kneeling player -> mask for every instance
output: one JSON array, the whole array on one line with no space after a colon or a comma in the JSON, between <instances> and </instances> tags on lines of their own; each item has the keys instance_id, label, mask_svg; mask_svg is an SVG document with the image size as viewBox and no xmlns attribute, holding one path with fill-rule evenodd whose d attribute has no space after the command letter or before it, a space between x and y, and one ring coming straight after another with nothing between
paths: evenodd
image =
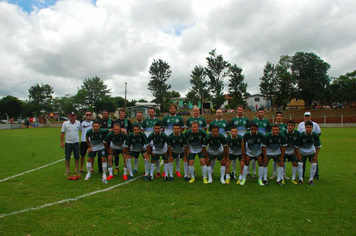
<instances>
[{"instance_id":1,"label":"kneeling player","mask_svg":"<svg viewBox=\"0 0 356 236\"><path fill-rule=\"evenodd\" d=\"M169 162L169 163L174 161L172 160L178 158L183 158L184 168L184 180L188 180L188 173L187 152L187 143L186 136L182 133L181 132L181 127L179 124L175 124L174 126L173 124L173 133L168 136L168 140L169 140L168 144Z\"/></svg>"},{"instance_id":2,"label":"kneeling player","mask_svg":"<svg viewBox=\"0 0 356 236\"><path fill-rule=\"evenodd\" d=\"M238 134L238 131L236 126L232 126L231 128L230 126L230 134L226 139L228 151L227 154L227 160L232 162L232 172L230 175L232 179L234 179L236 175L235 174L236 172L237 160L239 160L240 164L239 176L237 181L236 184L240 184L242 177L244 166L244 164L242 160L242 154L243 144L242 142L243 138L242 136Z\"/></svg>"}]
</instances>

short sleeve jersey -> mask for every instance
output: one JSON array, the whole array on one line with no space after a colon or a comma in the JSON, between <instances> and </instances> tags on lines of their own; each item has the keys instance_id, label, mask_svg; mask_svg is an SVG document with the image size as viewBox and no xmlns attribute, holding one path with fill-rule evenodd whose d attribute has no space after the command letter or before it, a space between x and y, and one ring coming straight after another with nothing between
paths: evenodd
<instances>
[{"instance_id":1,"label":"short sleeve jersey","mask_svg":"<svg viewBox=\"0 0 356 236\"><path fill-rule=\"evenodd\" d=\"M279 132L276 136L271 133L273 132L270 132L266 134L262 145L264 147L266 147L266 154L269 155L280 155L281 153L281 146L287 146L286 140L284 135Z\"/></svg>"},{"instance_id":2,"label":"short sleeve jersey","mask_svg":"<svg viewBox=\"0 0 356 236\"><path fill-rule=\"evenodd\" d=\"M150 134L148 138L148 141L152 147L152 152L155 154L163 154L167 152L168 146L168 137L165 133L161 132L158 134L157 134L154 132Z\"/></svg>"},{"instance_id":3,"label":"short sleeve jersey","mask_svg":"<svg viewBox=\"0 0 356 236\"><path fill-rule=\"evenodd\" d=\"M152 119L148 117L149 118L144 119L142 126L143 130L147 137L152 133L153 133L154 129L154 124L158 122L159 123L161 123L161 120L155 117Z\"/></svg>"},{"instance_id":4,"label":"short sleeve jersey","mask_svg":"<svg viewBox=\"0 0 356 236\"><path fill-rule=\"evenodd\" d=\"M312 132L312 134L308 135L304 132L302 132L299 136L297 142L297 147L298 147L301 154L302 155L311 155L316 153L316 148L320 148L321 146L321 144L319 136L316 132Z\"/></svg>"},{"instance_id":5,"label":"short sleeve jersey","mask_svg":"<svg viewBox=\"0 0 356 236\"><path fill-rule=\"evenodd\" d=\"M245 133L243 137L245 148L246 146L246 155L250 157L255 157L259 156L262 152L262 143L264 139L264 136L261 131L260 133L259 131L254 135L251 134L251 131L249 131Z\"/></svg>"},{"instance_id":6,"label":"short sleeve jersey","mask_svg":"<svg viewBox=\"0 0 356 236\"><path fill-rule=\"evenodd\" d=\"M185 132L185 135L187 139L188 146L191 152L192 153L194 154L202 152L202 146L207 135L206 132L200 129L199 129L197 133L193 133L191 129Z\"/></svg>"},{"instance_id":7,"label":"short sleeve jersey","mask_svg":"<svg viewBox=\"0 0 356 236\"><path fill-rule=\"evenodd\" d=\"M226 146L226 139L224 135L220 133L219 132L217 137L214 137L211 133L209 134L208 134L204 141L203 146L207 148L207 152L211 155L218 155L222 153L223 151L223 147Z\"/></svg>"},{"instance_id":8,"label":"short sleeve jersey","mask_svg":"<svg viewBox=\"0 0 356 236\"><path fill-rule=\"evenodd\" d=\"M75 121L73 125L70 121L65 121L62 125L61 133L65 133L65 143L78 143L79 141L79 135L80 123L79 121Z\"/></svg>"},{"instance_id":9,"label":"short sleeve jersey","mask_svg":"<svg viewBox=\"0 0 356 236\"><path fill-rule=\"evenodd\" d=\"M140 122L136 121L132 123L132 126L137 125L141 126L140 127L140 130L143 130L143 121L139 123Z\"/></svg>"},{"instance_id":10,"label":"short sleeve jersey","mask_svg":"<svg viewBox=\"0 0 356 236\"><path fill-rule=\"evenodd\" d=\"M120 133L116 135L115 135L114 131L110 131L106 136L103 142L106 143L108 143L111 149L116 150L123 150L125 146L125 142L127 138L127 137L124 133Z\"/></svg>"},{"instance_id":11,"label":"short sleeve jersey","mask_svg":"<svg viewBox=\"0 0 356 236\"><path fill-rule=\"evenodd\" d=\"M100 123L100 128L112 128L113 123L111 119L109 118L108 120L100 119L98 121L99 125Z\"/></svg>"},{"instance_id":12,"label":"short sleeve jersey","mask_svg":"<svg viewBox=\"0 0 356 236\"><path fill-rule=\"evenodd\" d=\"M301 133L297 130L294 130L292 134L290 134L289 135L288 130L283 130L282 133L286 138L287 146L285 152L286 155L294 155L295 148L298 138L300 134Z\"/></svg>"},{"instance_id":13,"label":"short sleeve jersey","mask_svg":"<svg viewBox=\"0 0 356 236\"><path fill-rule=\"evenodd\" d=\"M240 117L242 118L236 117L235 117L231 119L230 124L230 129L233 126L237 127L238 133L239 134L242 136L248 131L249 127L249 119L245 117Z\"/></svg>"},{"instance_id":14,"label":"short sleeve jersey","mask_svg":"<svg viewBox=\"0 0 356 236\"><path fill-rule=\"evenodd\" d=\"M92 151L99 151L105 149L103 142L105 138L109 131L109 129L101 129L101 128L96 132L95 132L91 129L87 131L86 136L89 138L92 149Z\"/></svg>"},{"instance_id":15,"label":"short sleeve jersey","mask_svg":"<svg viewBox=\"0 0 356 236\"><path fill-rule=\"evenodd\" d=\"M137 136L136 136L134 132L131 132L127 137L127 139L125 145L127 147L132 151L136 152L140 152L144 151L145 146L149 143L146 136L143 132L139 132Z\"/></svg>"},{"instance_id":16,"label":"short sleeve jersey","mask_svg":"<svg viewBox=\"0 0 356 236\"><path fill-rule=\"evenodd\" d=\"M168 144L171 148L173 154L174 153L179 154L184 153L184 149L186 145L187 147L187 141L186 136L182 133L181 133L177 136L173 135L175 134L174 133L170 134L168 138L169 140Z\"/></svg>"},{"instance_id":17,"label":"short sleeve jersey","mask_svg":"<svg viewBox=\"0 0 356 236\"><path fill-rule=\"evenodd\" d=\"M250 123L256 123L258 127L258 131L262 133L263 134L265 134L269 132L271 128L270 125L269 121L268 120L264 118L261 120L257 118L253 119L252 119Z\"/></svg>"},{"instance_id":18,"label":"short sleeve jersey","mask_svg":"<svg viewBox=\"0 0 356 236\"><path fill-rule=\"evenodd\" d=\"M121 127L125 127L123 128L125 129L127 133L131 133L133 129L133 127L131 121L126 118L122 120L120 119L115 120L114 123L119 123Z\"/></svg>"},{"instance_id":19,"label":"short sleeve jersey","mask_svg":"<svg viewBox=\"0 0 356 236\"><path fill-rule=\"evenodd\" d=\"M230 131L229 124L226 120L223 119L219 121L217 120L212 121L209 125L209 132L211 132L211 129L212 125L216 125L219 129L219 133L223 134L226 138L227 137L227 133Z\"/></svg>"},{"instance_id":20,"label":"short sleeve jersey","mask_svg":"<svg viewBox=\"0 0 356 236\"><path fill-rule=\"evenodd\" d=\"M287 124L284 123L281 123L281 124L277 124L279 127L280 128L280 131L287 130ZM276 124L276 123L275 123Z\"/></svg>"},{"instance_id":21,"label":"short sleeve jersey","mask_svg":"<svg viewBox=\"0 0 356 236\"><path fill-rule=\"evenodd\" d=\"M234 155L241 155L242 153L242 147L241 145L243 137L242 136L238 134L236 138L233 138L230 134L226 139L226 141L229 148L229 154Z\"/></svg>"},{"instance_id":22,"label":"short sleeve jersey","mask_svg":"<svg viewBox=\"0 0 356 236\"><path fill-rule=\"evenodd\" d=\"M207 123L204 117L200 116L198 118L190 117L188 118L186 123L186 127L189 128L191 127L191 123L195 121L199 124L199 129L202 129L207 128Z\"/></svg>"},{"instance_id":23,"label":"short sleeve jersey","mask_svg":"<svg viewBox=\"0 0 356 236\"><path fill-rule=\"evenodd\" d=\"M94 121L93 120L87 121L88 120L83 120L80 125L80 128L79 128L82 133L81 138L81 142L86 142L86 134L88 130L92 128L92 125Z\"/></svg>"},{"instance_id":24,"label":"short sleeve jersey","mask_svg":"<svg viewBox=\"0 0 356 236\"><path fill-rule=\"evenodd\" d=\"M183 127L184 129L184 121L182 117L178 115L173 116L167 115L162 120L162 126L164 129L164 133L167 135L171 135L169 134L173 133L173 125L178 123L182 129Z\"/></svg>"}]
</instances>

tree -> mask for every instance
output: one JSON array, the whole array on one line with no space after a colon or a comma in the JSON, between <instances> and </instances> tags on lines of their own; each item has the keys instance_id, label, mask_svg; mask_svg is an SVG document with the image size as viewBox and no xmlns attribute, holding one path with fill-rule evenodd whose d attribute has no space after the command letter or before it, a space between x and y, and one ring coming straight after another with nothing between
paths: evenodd
<instances>
[{"instance_id":1,"label":"tree","mask_svg":"<svg viewBox=\"0 0 356 236\"><path fill-rule=\"evenodd\" d=\"M53 92L53 87L47 84L42 85L44 84L39 85L38 83L35 85L30 87L29 91L28 89L30 102L34 104L33 108L34 108L33 112L37 113L38 116L42 110L46 111L50 111L51 109L52 96Z\"/></svg>"},{"instance_id":2,"label":"tree","mask_svg":"<svg viewBox=\"0 0 356 236\"><path fill-rule=\"evenodd\" d=\"M306 106L311 106L312 101L320 99L325 91L326 87L330 82L329 75L328 77L327 72L330 68L330 65L322 60L320 57L313 53L297 52L292 58L292 64L291 68L292 70L292 76L296 81L297 86L296 88L298 97L305 101Z\"/></svg>"},{"instance_id":3,"label":"tree","mask_svg":"<svg viewBox=\"0 0 356 236\"><path fill-rule=\"evenodd\" d=\"M229 95L233 98L232 100L231 107L235 108L238 105L243 105L244 103L243 96L246 92L247 86L247 84L243 82L244 80L244 76L242 73L242 68L238 67L235 63L234 65L230 66L228 76L230 77L229 82Z\"/></svg>"},{"instance_id":4,"label":"tree","mask_svg":"<svg viewBox=\"0 0 356 236\"><path fill-rule=\"evenodd\" d=\"M326 101L326 102L330 103L334 102L345 103L349 103L349 104L355 101L356 99L356 70L352 71L354 72L349 72L344 75L339 76L339 78L335 78L332 82L327 88L327 92L326 92L324 97Z\"/></svg>"},{"instance_id":5,"label":"tree","mask_svg":"<svg viewBox=\"0 0 356 236\"><path fill-rule=\"evenodd\" d=\"M160 59L155 61L155 58L150 67L149 72L151 76L150 80L148 84L148 88L152 93L155 98L155 101L160 104L161 111L163 111L164 104L164 100L167 94L167 91L171 88L171 84L167 84L167 81L170 77L172 72L168 63Z\"/></svg>"},{"instance_id":6,"label":"tree","mask_svg":"<svg viewBox=\"0 0 356 236\"><path fill-rule=\"evenodd\" d=\"M203 105L203 102L208 99L209 99L210 95L209 94L209 83L206 79L206 72L203 66L195 66L191 73L190 78L191 76L190 82L192 86L189 91L186 95L187 100L191 102L195 105L198 105L200 101L200 108L202 114Z\"/></svg>"},{"instance_id":7,"label":"tree","mask_svg":"<svg viewBox=\"0 0 356 236\"><path fill-rule=\"evenodd\" d=\"M216 53L216 49L213 49L209 54L210 56L206 58L208 64L206 70L205 68L206 73L210 80L210 89L212 96L212 101L216 108L220 108L221 106L224 102L224 95L223 91L224 87L223 81L224 83L224 79L228 74L228 69L230 65L229 62L225 61L222 56L223 55L217 55Z\"/></svg>"},{"instance_id":8,"label":"tree","mask_svg":"<svg viewBox=\"0 0 356 236\"><path fill-rule=\"evenodd\" d=\"M83 85L81 85L80 93L82 93L80 95L84 96L85 100L85 104L90 106L92 107L97 100L100 100L104 98L111 90L107 88L107 85L105 85L103 80L96 76L97 77L91 78L93 79L88 78L84 80Z\"/></svg>"},{"instance_id":9,"label":"tree","mask_svg":"<svg viewBox=\"0 0 356 236\"><path fill-rule=\"evenodd\" d=\"M105 109L106 109L110 112L115 112L117 108L116 101L115 99L108 96L106 96L101 99L96 101L95 100L94 107L94 111L98 114Z\"/></svg>"},{"instance_id":10,"label":"tree","mask_svg":"<svg viewBox=\"0 0 356 236\"><path fill-rule=\"evenodd\" d=\"M277 72L275 67L273 63L267 62L264 69L263 74L263 75L260 79L260 91L263 96L268 100L272 101L274 97L277 92L278 87L277 86Z\"/></svg>"},{"instance_id":11,"label":"tree","mask_svg":"<svg viewBox=\"0 0 356 236\"><path fill-rule=\"evenodd\" d=\"M7 114L11 117L16 117L21 115L24 104L23 102L16 97L14 97L10 95L7 96L0 99L0 114L3 115Z\"/></svg>"}]
</instances>

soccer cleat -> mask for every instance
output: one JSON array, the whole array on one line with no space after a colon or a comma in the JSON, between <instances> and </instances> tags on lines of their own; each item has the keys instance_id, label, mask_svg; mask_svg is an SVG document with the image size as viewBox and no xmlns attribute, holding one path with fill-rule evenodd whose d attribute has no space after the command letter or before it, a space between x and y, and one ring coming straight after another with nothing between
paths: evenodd
<instances>
[{"instance_id":1,"label":"soccer cleat","mask_svg":"<svg viewBox=\"0 0 356 236\"><path fill-rule=\"evenodd\" d=\"M165 177L164 178L165 181L169 181L169 179L167 176Z\"/></svg>"},{"instance_id":2,"label":"soccer cleat","mask_svg":"<svg viewBox=\"0 0 356 236\"><path fill-rule=\"evenodd\" d=\"M67 180L74 180L72 179L76 176L74 175L69 177L68 176Z\"/></svg>"},{"instance_id":3,"label":"soccer cleat","mask_svg":"<svg viewBox=\"0 0 356 236\"><path fill-rule=\"evenodd\" d=\"M226 182L224 178L220 178L220 182L223 184L226 184Z\"/></svg>"},{"instance_id":4,"label":"soccer cleat","mask_svg":"<svg viewBox=\"0 0 356 236\"><path fill-rule=\"evenodd\" d=\"M283 178L282 181L281 181L284 186L285 182Z\"/></svg>"},{"instance_id":5,"label":"soccer cleat","mask_svg":"<svg viewBox=\"0 0 356 236\"><path fill-rule=\"evenodd\" d=\"M152 176L148 176L148 181L152 181L153 179L153 177Z\"/></svg>"},{"instance_id":6,"label":"soccer cleat","mask_svg":"<svg viewBox=\"0 0 356 236\"><path fill-rule=\"evenodd\" d=\"M256 174L254 173L251 177L251 179L253 179L257 178Z\"/></svg>"},{"instance_id":7,"label":"soccer cleat","mask_svg":"<svg viewBox=\"0 0 356 236\"><path fill-rule=\"evenodd\" d=\"M285 184L284 181L279 181L275 183L279 184L277 185L282 185L283 186Z\"/></svg>"},{"instance_id":8,"label":"soccer cleat","mask_svg":"<svg viewBox=\"0 0 356 236\"><path fill-rule=\"evenodd\" d=\"M101 181L106 184L109 182L105 179L103 177Z\"/></svg>"},{"instance_id":9,"label":"soccer cleat","mask_svg":"<svg viewBox=\"0 0 356 236\"><path fill-rule=\"evenodd\" d=\"M239 178L236 183L237 185L241 183L242 182Z\"/></svg>"},{"instance_id":10,"label":"soccer cleat","mask_svg":"<svg viewBox=\"0 0 356 236\"><path fill-rule=\"evenodd\" d=\"M191 178L189 181L189 183L194 183L195 182L195 178Z\"/></svg>"},{"instance_id":11,"label":"soccer cleat","mask_svg":"<svg viewBox=\"0 0 356 236\"><path fill-rule=\"evenodd\" d=\"M294 181L296 180L291 180L291 183L294 185L298 185L298 182Z\"/></svg>"},{"instance_id":12,"label":"soccer cleat","mask_svg":"<svg viewBox=\"0 0 356 236\"><path fill-rule=\"evenodd\" d=\"M133 172L133 174L137 173L137 169L134 169Z\"/></svg>"},{"instance_id":13,"label":"soccer cleat","mask_svg":"<svg viewBox=\"0 0 356 236\"><path fill-rule=\"evenodd\" d=\"M319 180L319 175L315 175L314 179Z\"/></svg>"},{"instance_id":14,"label":"soccer cleat","mask_svg":"<svg viewBox=\"0 0 356 236\"><path fill-rule=\"evenodd\" d=\"M148 175L145 175L144 180L144 181L148 181L148 177L149 179Z\"/></svg>"},{"instance_id":15,"label":"soccer cleat","mask_svg":"<svg viewBox=\"0 0 356 236\"><path fill-rule=\"evenodd\" d=\"M160 176L160 172L156 172L156 176L154 177L159 178Z\"/></svg>"},{"instance_id":16,"label":"soccer cleat","mask_svg":"<svg viewBox=\"0 0 356 236\"><path fill-rule=\"evenodd\" d=\"M228 184L230 183L230 179L226 179L225 181L227 185Z\"/></svg>"},{"instance_id":17,"label":"soccer cleat","mask_svg":"<svg viewBox=\"0 0 356 236\"><path fill-rule=\"evenodd\" d=\"M203 182L204 184L208 184L208 182L207 178L203 178Z\"/></svg>"},{"instance_id":18,"label":"soccer cleat","mask_svg":"<svg viewBox=\"0 0 356 236\"><path fill-rule=\"evenodd\" d=\"M245 184L245 180L241 180L240 185L244 185Z\"/></svg>"},{"instance_id":19,"label":"soccer cleat","mask_svg":"<svg viewBox=\"0 0 356 236\"><path fill-rule=\"evenodd\" d=\"M258 184L261 186L264 186L264 182L263 184L262 180L258 180Z\"/></svg>"},{"instance_id":20,"label":"soccer cleat","mask_svg":"<svg viewBox=\"0 0 356 236\"><path fill-rule=\"evenodd\" d=\"M91 177L90 173L89 175L88 173L85 178L85 180L89 180Z\"/></svg>"},{"instance_id":21,"label":"soccer cleat","mask_svg":"<svg viewBox=\"0 0 356 236\"><path fill-rule=\"evenodd\" d=\"M162 177L166 177L166 174L164 170L162 173Z\"/></svg>"},{"instance_id":22,"label":"soccer cleat","mask_svg":"<svg viewBox=\"0 0 356 236\"><path fill-rule=\"evenodd\" d=\"M170 178L169 176L169 181L173 181L174 179L174 177L172 175Z\"/></svg>"},{"instance_id":23,"label":"soccer cleat","mask_svg":"<svg viewBox=\"0 0 356 236\"><path fill-rule=\"evenodd\" d=\"M247 178L251 178L251 174L248 173L247 176Z\"/></svg>"},{"instance_id":24,"label":"soccer cleat","mask_svg":"<svg viewBox=\"0 0 356 236\"><path fill-rule=\"evenodd\" d=\"M269 185L268 181L267 180L263 180L263 184L265 185Z\"/></svg>"},{"instance_id":25,"label":"soccer cleat","mask_svg":"<svg viewBox=\"0 0 356 236\"><path fill-rule=\"evenodd\" d=\"M274 174L269 178L271 179L275 179L276 177L276 175Z\"/></svg>"},{"instance_id":26,"label":"soccer cleat","mask_svg":"<svg viewBox=\"0 0 356 236\"><path fill-rule=\"evenodd\" d=\"M130 175L126 178L129 180L133 179L133 176Z\"/></svg>"},{"instance_id":27,"label":"soccer cleat","mask_svg":"<svg viewBox=\"0 0 356 236\"><path fill-rule=\"evenodd\" d=\"M190 179L187 175L185 178L184 176L184 181L188 182Z\"/></svg>"},{"instance_id":28,"label":"soccer cleat","mask_svg":"<svg viewBox=\"0 0 356 236\"><path fill-rule=\"evenodd\" d=\"M178 171L174 172L176 173L177 177L182 177L180 172Z\"/></svg>"},{"instance_id":29,"label":"soccer cleat","mask_svg":"<svg viewBox=\"0 0 356 236\"><path fill-rule=\"evenodd\" d=\"M125 173L123 176L123 180L127 180L128 178L128 177Z\"/></svg>"},{"instance_id":30,"label":"soccer cleat","mask_svg":"<svg viewBox=\"0 0 356 236\"><path fill-rule=\"evenodd\" d=\"M75 181L81 178L81 176L79 175L74 175L73 177L73 181Z\"/></svg>"},{"instance_id":31,"label":"soccer cleat","mask_svg":"<svg viewBox=\"0 0 356 236\"><path fill-rule=\"evenodd\" d=\"M237 177L234 172L231 172L230 175L231 176L231 180L233 180L237 178Z\"/></svg>"},{"instance_id":32,"label":"soccer cleat","mask_svg":"<svg viewBox=\"0 0 356 236\"><path fill-rule=\"evenodd\" d=\"M314 181L312 180L311 179L308 183L309 185L314 186Z\"/></svg>"},{"instance_id":33,"label":"soccer cleat","mask_svg":"<svg viewBox=\"0 0 356 236\"><path fill-rule=\"evenodd\" d=\"M303 183L303 181L301 180L299 180L298 185L302 185Z\"/></svg>"},{"instance_id":34,"label":"soccer cleat","mask_svg":"<svg viewBox=\"0 0 356 236\"><path fill-rule=\"evenodd\" d=\"M291 179L287 176L285 174L283 178L287 180L289 180Z\"/></svg>"},{"instance_id":35,"label":"soccer cleat","mask_svg":"<svg viewBox=\"0 0 356 236\"><path fill-rule=\"evenodd\" d=\"M210 177L209 176L208 181L209 184L213 182L213 179Z\"/></svg>"},{"instance_id":36,"label":"soccer cleat","mask_svg":"<svg viewBox=\"0 0 356 236\"><path fill-rule=\"evenodd\" d=\"M107 178L107 180L109 180L113 179L113 175L109 175Z\"/></svg>"}]
</instances>

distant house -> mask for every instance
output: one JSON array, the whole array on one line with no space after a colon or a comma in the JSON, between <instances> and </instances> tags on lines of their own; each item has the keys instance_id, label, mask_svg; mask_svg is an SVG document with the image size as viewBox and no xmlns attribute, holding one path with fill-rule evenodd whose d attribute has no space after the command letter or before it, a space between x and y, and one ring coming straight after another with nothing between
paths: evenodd
<instances>
[{"instance_id":1,"label":"distant house","mask_svg":"<svg viewBox=\"0 0 356 236\"><path fill-rule=\"evenodd\" d=\"M142 112L144 117L148 117L148 110L149 108L154 107L156 109L160 109L160 104L144 102L136 102L135 105L136 106L132 106L128 109L130 109L130 117L136 117L136 113L138 112Z\"/></svg>"},{"instance_id":2,"label":"distant house","mask_svg":"<svg viewBox=\"0 0 356 236\"><path fill-rule=\"evenodd\" d=\"M300 99L293 98L287 105L286 108L289 109L303 109L305 108L305 104L304 100Z\"/></svg>"},{"instance_id":3,"label":"distant house","mask_svg":"<svg viewBox=\"0 0 356 236\"><path fill-rule=\"evenodd\" d=\"M263 95L259 94L253 94L255 95L246 96L244 97L245 103L246 103L248 108L252 111L256 111L256 107L257 105L257 109L261 107L268 108L266 107L270 107L271 103L271 102L266 100Z\"/></svg>"},{"instance_id":4,"label":"distant house","mask_svg":"<svg viewBox=\"0 0 356 236\"><path fill-rule=\"evenodd\" d=\"M221 106L220 108L225 108L226 105L230 105L233 99L233 97L231 97L227 94L225 94L224 97L224 102Z\"/></svg>"}]
</instances>

